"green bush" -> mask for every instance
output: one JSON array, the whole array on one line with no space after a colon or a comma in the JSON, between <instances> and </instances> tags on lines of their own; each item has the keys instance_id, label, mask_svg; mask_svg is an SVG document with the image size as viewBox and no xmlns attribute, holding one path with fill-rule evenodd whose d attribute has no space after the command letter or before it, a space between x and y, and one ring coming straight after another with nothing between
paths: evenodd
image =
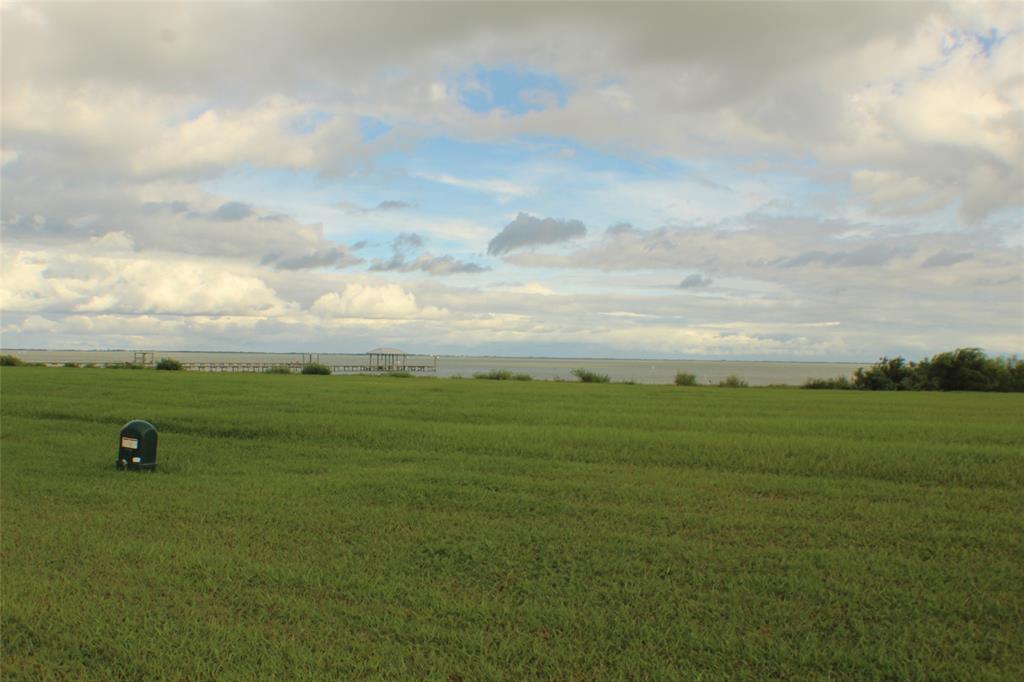
<instances>
[{"instance_id":1,"label":"green bush","mask_svg":"<svg viewBox=\"0 0 1024 682\"><path fill-rule=\"evenodd\" d=\"M301 373L305 375L331 375L331 368L319 363L310 363L302 367Z\"/></svg>"},{"instance_id":2,"label":"green bush","mask_svg":"<svg viewBox=\"0 0 1024 682\"><path fill-rule=\"evenodd\" d=\"M571 374L579 379L579 381L586 383L610 383L610 377L605 374L601 374L582 368L572 369Z\"/></svg>"},{"instance_id":3,"label":"green bush","mask_svg":"<svg viewBox=\"0 0 1024 682\"><path fill-rule=\"evenodd\" d=\"M263 373L268 374L284 375L288 375L292 374L292 369L287 366L275 366L264 369Z\"/></svg>"},{"instance_id":4,"label":"green bush","mask_svg":"<svg viewBox=\"0 0 1024 682\"><path fill-rule=\"evenodd\" d=\"M848 390L853 388L853 385L847 376L838 376L830 379L816 378L811 378L805 381L801 388L812 389L831 389Z\"/></svg>"},{"instance_id":5,"label":"green bush","mask_svg":"<svg viewBox=\"0 0 1024 682\"><path fill-rule=\"evenodd\" d=\"M387 372L386 376L397 378L414 378L415 375L411 372L403 370L398 371L393 371Z\"/></svg>"},{"instance_id":6,"label":"green bush","mask_svg":"<svg viewBox=\"0 0 1024 682\"><path fill-rule=\"evenodd\" d=\"M495 369L488 372L481 372L473 374L473 378L477 379L492 380L509 380L513 378L513 374L508 370L501 370Z\"/></svg>"},{"instance_id":7,"label":"green bush","mask_svg":"<svg viewBox=\"0 0 1024 682\"><path fill-rule=\"evenodd\" d=\"M512 375L512 380L519 381L532 381L532 375L525 373L516 373Z\"/></svg>"},{"instance_id":8,"label":"green bush","mask_svg":"<svg viewBox=\"0 0 1024 682\"><path fill-rule=\"evenodd\" d=\"M916 369L914 363L908 363L902 356L891 359L884 357L869 369L859 368L855 371L853 383L856 388L868 390L914 390L917 386Z\"/></svg>"},{"instance_id":9,"label":"green bush","mask_svg":"<svg viewBox=\"0 0 1024 682\"><path fill-rule=\"evenodd\" d=\"M77 368L79 364L72 362L64 362L62 366L66 368Z\"/></svg>"},{"instance_id":10,"label":"green bush","mask_svg":"<svg viewBox=\"0 0 1024 682\"><path fill-rule=\"evenodd\" d=\"M980 348L959 348L953 351L940 353L916 363L907 361L902 356L891 359L884 357L876 364L868 368L859 368L854 374L852 387L865 390L912 390L1024 392L1024 361L1016 357L988 357Z\"/></svg>"},{"instance_id":11,"label":"green bush","mask_svg":"<svg viewBox=\"0 0 1024 682\"><path fill-rule=\"evenodd\" d=\"M718 387L735 388L743 388L748 387L748 383L736 375L730 375L718 383Z\"/></svg>"},{"instance_id":12,"label":"green bush","mask_svg":"<svg viewBox=\"0 0 1024 682\"><path fill-rule=\"evenodd\" d=\"M104 368L111 369L144 369L144 365L128 362L119 362L115 363L107 363Z\"/></svg>"},{"instance_id":13,"label":"green bush","mask_svg":"<svg viewBox=\"0 0 1024 682\"><path fill-rule=\"evenodd\" d=\"M695 374L683 372L677 372L674 381L675 385L680 386L693 386L697 385L697 378Z\"/></svg>"},{"instance_id":14,"label":"green bush","mask_svg":"<svg viewBox=\"0 0 1024 682\"><path fill-rule=\"evenodd\" d=\"M161 358L157 363L155 367L158 370L179 371L183 369L182 363L180 361L170 358Z\"/></svg>"},{"instance_id":15,"label":"green bush","mask_svg":"<svg viewBox=\"0 0 1024 682\"><path fill-rule=\"evenodd\" d=\"M3 354L5 355L0 355L0 366L22 366L25 364L23 360L15 356L7 354Z\"/></svg>"}]
</instances>

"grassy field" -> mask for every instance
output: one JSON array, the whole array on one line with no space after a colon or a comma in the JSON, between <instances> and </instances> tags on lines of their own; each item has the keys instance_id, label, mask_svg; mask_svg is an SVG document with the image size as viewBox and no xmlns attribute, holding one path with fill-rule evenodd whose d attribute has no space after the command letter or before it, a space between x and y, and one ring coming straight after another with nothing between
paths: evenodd
<instances>
[{"instance_id":1,"label":"grassy field","mask_svg":"<svg viewBox=\"0 0 1024 682\"><path fill-rule=\"evenodd\" d=\"M25 367L2 371L2 667L4 679L200 679L422 678L443 680L777 678L1024 679L1024 395L891 393L356 377L230 375ZM115 471L118 429L132 417L151 420L160 431L159 470L151 475Z\"/></svg>"}]
</instances>

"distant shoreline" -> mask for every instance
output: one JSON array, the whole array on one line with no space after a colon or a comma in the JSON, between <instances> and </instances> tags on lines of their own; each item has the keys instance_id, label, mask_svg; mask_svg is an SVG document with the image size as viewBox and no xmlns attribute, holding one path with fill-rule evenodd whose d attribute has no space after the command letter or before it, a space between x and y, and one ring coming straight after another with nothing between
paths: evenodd
<instances>
[{"instance_id":1,"label":"distant shoreline","mask_svg":"<svg viewBox=\"0 0 1024 682\"><path fill-rule=\"evenodd\" d=\"M409 352L409 357L436 357L440 359L477 360L493 359L508 360L571 361L634 362L723 362L750 363L803 364L871 365L878 360L790 359L762 359L715 357L634 357L531 355L505 355L441 354ZM345 351L294 351L210 350L160 349L128 349L120 348L98 349L64 348L0 348L0 352L7 353L27 352L38 353L132 353L139 352L172 354L179 353L221 355L294 355L360 356L367 355L366 351L349 352Z\"/></svg>"},{"instance_id":2,"label":"distant shoreline","mask_svg":"<svg viewBox=\"0 0 1024 682\"><path fill-rule=\"evenodd\" d=\"M811 379L831 379L841 376L851 377L856 370L872 363L802 360L764 360L633 358L431 355L410 353L408 367L429 365L431 370L419 370L438 377L470 377L499 370L543 380L569 380L579 368L609 376L614 381L650 384L672 384L679 372L693 374L701 384L714 384L734 376L753 386L774 385L801 385ZM127 363L153 364L160 358L174 359L203 371L257 371L254 365L286 364L296 367L313 361L346 372L358 366L370 365L367 353L274 353L251 351L232 352L145 350L146 358L141 358L142 351L120 350L88 350L12 349L7 351L25 361L56 365L123 365Z\"/></svg>"}]
</instances>

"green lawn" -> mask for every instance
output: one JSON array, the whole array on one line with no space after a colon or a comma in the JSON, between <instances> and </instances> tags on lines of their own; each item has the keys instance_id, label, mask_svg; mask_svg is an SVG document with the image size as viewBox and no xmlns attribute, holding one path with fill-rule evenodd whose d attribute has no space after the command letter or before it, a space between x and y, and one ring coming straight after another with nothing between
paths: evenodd
<instances>
[{"instance_id":1,"label":"green lawn","mask_svg":"<svg viewBox=\"0 0 1024 682\"><path fill-rule=\"evenodd\" d=\"M764 678L1024 679L1024 395L889 393L359 377L240 375L24 367L0 373L2 408L2 670L4 679L86 679L423 678L443 680ZM161 432L157 473L119 473L114 466L119 428L132 417L151 420Z\"/></svg>"}]
</instances>

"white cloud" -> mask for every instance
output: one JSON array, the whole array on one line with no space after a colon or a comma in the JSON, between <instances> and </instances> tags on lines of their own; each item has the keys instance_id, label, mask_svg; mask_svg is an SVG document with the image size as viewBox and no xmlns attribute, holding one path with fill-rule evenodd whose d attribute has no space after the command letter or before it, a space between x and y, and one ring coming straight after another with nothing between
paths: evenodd
<instances>
[{"instance_id":1,"label":"white cloud","mask_svg":"<svg viewBox=\"0 0 1024 682\"><path fill-rule=\"evenodd\" d=\"M523 294L535 296L550 296L556 293L553 289L539 282L527 282L522 284L502 284L496 285L490 290L518 294Z\"/></svg>"},{"instance_id":2,"label":"white cloud","mask_svg":"<svg viewBox=\"0 0 1024 682\"><path fill-rule=\"evenodd\" d=\"M396 284L377 284L354 282L346 285L342 291L325 293L314 302L310 309L312 313L323 318L356 318L402 320L445 317L446 311L433 306L421 307L417 302L415 295Z\"/></svg>"},{"instance_id":3,"label":"white cloud","mask_svg":"<svg viewBox=\"0 0 1024 682\"><path fill-rule=\"evenodd\" d=\"M295 126L319 110L315 105L280 96L265 97L250 104L207 108L194 115L193 109L203 105L198 97L151 93L142 89L118 89L94 84L43 89L28 81L16 81L5 88L3 127L6 139L35 152L33 140L42 136L63 141L67 151L100 167L139 178L207 174L240 164L297 169L335 170L344 167L345 159L359 156L361 144L356 118L336 107L331 111L329 120L307 132Z\"/></svg>"},{"instance_id":4,"label":"white cloud","mask_svg":"<svg viewBox=\"0 0 1024 682\"><path fill-rule=\"evenodd\" d=\"M447 174L423 173L417 173L416 176L434 182L495 195L502 199L526 196L533 193L535 189L505 180L499 179L466 179Z\"/></svg>"},{"instance_id":5,"label":"white cloud","mask_svg":"<svg viewBox=\"0 0 1024 682\"><path fill-rule=\"evenodd\" d=\"M262 279L241 267L209 261L186 259L159 254L143 255L130 251L131 243L118 235L108 235L85 245L79 252L69 251L58 255L41 251L5 250L3 254L3 277L0 294L4 310L21 312L54 310L63 312L102 313L113 312L276 316L296 307L280 299Z\"/></svg>"},{"instance_id":6,"label":"white cloud","mask_svg":"<svg viewBox=\"0 0 1024 682\"><path fill-rule=\"evenodd\" d=\"M639 352L794 354L875 349L879 343L996 345L1009 351L1021 348L1019 222L1024 182L1024 88L1019 74L1024 37L1016 4L601 4L593 5L477 3L446 15L430 5L135 4L119 7L117 22L90 4L3 5L3 277L0 294L10 337L68 343L152 340L289 343L367 333L462 346L500 338L516 344L590 342ZM507 214L570 215L597 227L625 220L641 226L552 252L536 239L515 242L538 251L506 255L476 289L415 280L421 273L457 270L456 261L425 255L401 269L400 284L332 269L361 265L334 236L358 233L369 264L382 255L372 249L400 231L427 233L437 247L474 261L508 218ZM561 81L567 101L517 117L468 111L453 85L470 63L540 72ZM466 164L417 144L429 137L545 161L506 163L504 154ZM418 209L343 214L329 207L342 195L361 206L380 206L398 196ZM501 203L500 214L480 198L407 181L409 176L478 193ZM246 192L245 178L262 172L276 183L268 193ZM697 272L716 285L695 295L678 287ZM387 132L364 142L359 123L376 119ZM321 212L296 220L280 204L316 208ZM811 327L839 310L839 326ZM125 320L137 320L138 336L124 336ZM529 280L529 284L486 287L496 280ZM439 208L437 196L467 198ZM397 195L392 183L421 192ZM770 315L782 328L759 328Z\"/></svg>"}]
</instances>

